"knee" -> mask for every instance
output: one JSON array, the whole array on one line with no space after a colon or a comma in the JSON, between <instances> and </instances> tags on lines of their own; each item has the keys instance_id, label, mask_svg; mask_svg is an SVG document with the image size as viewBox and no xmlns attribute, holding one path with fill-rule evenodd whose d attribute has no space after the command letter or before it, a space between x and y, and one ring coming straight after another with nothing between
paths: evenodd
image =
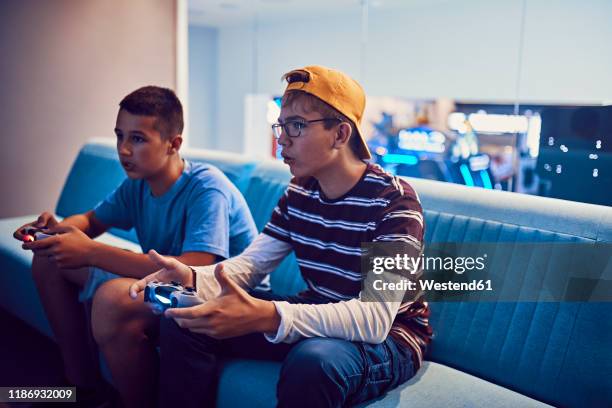
<instances>
[{"instance_id":1,"label":"knee","mask_svg":"<svg viewBox=\"0 0 612 408\"><path fill-rule=\"evenodd\" d=\"M310 406L333 407L342 406L348 395L352 381L357 377L347 372L343 374L347 367L341 368L343 351L338 348L338 340L326 338L314 338L303 341L294 347L288 355L283 364L277 388L278 406L283 407L306 407Z\"/></svg>"},{"instance_id":2,"label":"knee","mask_svg":"<svg viewBox=\"0 0 612 408\"><path fill-rule=\"evenodd\" d=\"M50 261L47 257L43 256L39 256L35 254L32 260L32 274L35 281L39 282L43 282L60 277L59 269L55 263Z\"/></svg>"},{"instance_id":3,"label":"knee","mask_svg":"<svg viewBox=\"0 0 612 408\"><path fill-rule=\"evenodd\" d=\"M114 279L101 285L94 295L92 309L92 330L95 341L102 347L115 342L123 337L139 336L138 322L131 310L130 305L134 301L128 298L128 294L129 280L121 279Z\"/></svg>"},{"instance_id":4,"label":"knee","mask_svg":"<svg viewBox=\"0 0 612 408\"><path fill-rule=\"evenodd\" d=\"M88 268L66 269L59 267L56 263L45 256L34 255L32 262L32 271L33 279L43 287L48 284L52 284L60 282L64 282L77 285L82 287L87 279L89 271Z\"/></svg>"},{"instance_id":5,"label":"knee","mask_svg":"<svg viewBox=\"0 0 612 408\"><path fill-rule=\"evenodd\" d=\"M281 380L278 385L289 385L293 383L300 388L311 385L315 386L332 381L338 383L338 371L334 364L335 354L333 344L335 340L324 338L314 338L312 339L304 340L293 348L284 361L281 371Z\"/></svg>"}]
</instances>

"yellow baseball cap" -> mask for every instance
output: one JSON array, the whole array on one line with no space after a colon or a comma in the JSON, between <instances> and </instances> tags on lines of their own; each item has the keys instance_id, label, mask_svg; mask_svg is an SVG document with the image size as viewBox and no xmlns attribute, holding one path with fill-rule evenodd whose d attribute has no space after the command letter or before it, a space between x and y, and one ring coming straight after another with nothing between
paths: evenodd
<instances>
[{"instance_id":1,"label":"yellow baseball cap","mask_svg":"<svg viewBox=\"0 0 612 408\"><path fill-rule=\"evenodd\" d=\"M364 91L357 81L340 71L321 66L306 66L306 67L290 71L283 76L283 79L287 80L288 84L285 92L292 90L302 91L315 96L330 105L352 121L359 136L360 142L359 157L362 159L370 159L371 155L364 139L363 134L360 128L365 107L366 99Z\"/></svg>"}]
</instances>

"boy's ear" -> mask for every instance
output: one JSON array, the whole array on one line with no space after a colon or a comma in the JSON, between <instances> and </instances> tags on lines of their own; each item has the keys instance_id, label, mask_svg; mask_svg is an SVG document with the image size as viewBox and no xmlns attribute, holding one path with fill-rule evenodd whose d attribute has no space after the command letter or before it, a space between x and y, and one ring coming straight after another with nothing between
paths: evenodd
<instances>
[{"instance_id":1,"label":"boy's ear","mask_svg":"<svg viewBox=\"0 0 612 408\"><path fill-rule=\"evenodd\" d=\"M183 140L181 135L180 134L174 136L170 138L169 142L170 142L168 153L177 153L179 150L182 144Z\"/></svg>"},{"instance_id":2,"label":"boy's ear","mask_svg":"<svg viewBox=\"0 0 612 408\"><path fill-rule=\"evenodd\" d=\"M351 125L347 122L343 122L338 125L336 134L335 143L335 147L340 147L343 145L347 144L350 138L352 131Z\"/></svg>"}]
</instances>

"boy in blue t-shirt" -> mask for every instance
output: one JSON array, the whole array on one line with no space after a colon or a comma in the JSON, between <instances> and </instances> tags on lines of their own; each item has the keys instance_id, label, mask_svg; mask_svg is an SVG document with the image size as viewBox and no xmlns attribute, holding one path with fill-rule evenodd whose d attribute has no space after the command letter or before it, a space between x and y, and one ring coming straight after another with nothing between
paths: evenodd
<instances>
[{"instance_id":1,"label":"boy in blue t-shirt","mask_svg":"<svg viewBox=\"0 0 612 408\"><path fill-rule=\"evenodd\" d=\"M185 161L179 155L183 125L182 105L172 90L148 85L133 92L121 101L115 129L119 159L128 177L119 187L93 209L85 213L71 216L59 222L48 212L41 214L37 220L21 227L14 234L15 238L23 239L25 226L44 228L57 235L42 240L24 243L22 248L34 251L32 271L45 311L61 350L67 383L78 386L77 398L83 403L94 403L100 399L100 379L95 357L88 345L86 309L78 302L93 298L92 321L94 335L109 364L116 385L125 401L138 401L147 407L147 396L131 395L129 389L124 388L126 367L138 367L143 381L147 380L146 356L154 352L158 320L144 304L123 300L131 284L155 271L157 267L146 254L133 252L92 240L112 227L126 229L135 228L143 253L153 249L190 265L208 265L240 253L252 240L256 234L255 224L242 195L220 171L213 166Z\"/></svg>"}]
</instances>

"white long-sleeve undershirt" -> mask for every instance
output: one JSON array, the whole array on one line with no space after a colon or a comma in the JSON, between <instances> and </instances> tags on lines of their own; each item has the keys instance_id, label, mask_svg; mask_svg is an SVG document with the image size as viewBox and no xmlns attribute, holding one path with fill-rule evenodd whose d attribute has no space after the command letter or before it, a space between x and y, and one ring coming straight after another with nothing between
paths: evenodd
<instances>
[{"instance_id":1,"label":"white long-sleeve undershirt","mask_svg":"<svg viewBox=\"0 0 612 408\"><path fill-rule=\"evenodd\" d=\"M386 339L401 302L384 301L380 299L373 299L366 302L356 298L350 300L324 304L291 304L285 301L273 301L281 320L277 333L264 335L270 342L277 343L283 342L292 343L302 338L315 337L326 337L371 343L381 343ZM266 276L271 273L292 249L290 244L261 233L241 255L222 262L227 275L245 289L253 288ZM217 281L214 277L214 265L202 267L195 267L198 295L205 300L217 297L221 290ZM400 300L403 293L397 293Z\"/></svg>"}]
</instances>

